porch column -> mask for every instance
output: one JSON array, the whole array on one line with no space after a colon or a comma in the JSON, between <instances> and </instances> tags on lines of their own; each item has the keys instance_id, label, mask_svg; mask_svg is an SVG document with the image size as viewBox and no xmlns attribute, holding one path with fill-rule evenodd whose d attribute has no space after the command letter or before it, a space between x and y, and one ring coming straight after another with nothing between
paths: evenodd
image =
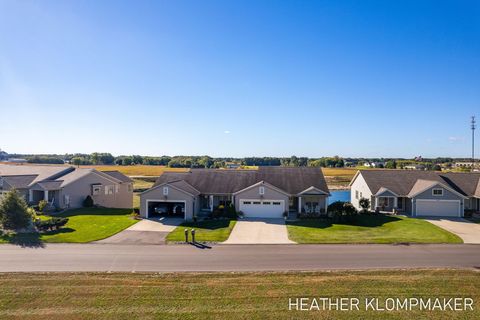
<instances>
[{"instance_id":1,"label":"porch column","mask_svg":"<svg viewBox=\"0 0 480 320\"><path fill-rule=\"evenodd\" d=\"M326 196L325 199L325 214L329 213L328 212L328 196Z\"/></svg>"},{"instance_id":2,"label":"porch column","mask_svg":"<svg viewBox=\"0 0 480 320\"><path fill-rule=\"evenodd\" d=\"M29 189L29 202L33 202L33 190Z\"/></svg>"},{"instance_id":3,"label":"porch column","mask_svg":"<svg viewBox=\"0 0 480 320\"><path fill-rule=\"evenodd\" d=\"M45 190L44 193L44 200L48 202L48 190Z\"/></svg>"},{"instance_id":4,"label":"porch column","mask_svg":"<svg viewBox=\"0 0 480 320\"><path fill-rule=\"evenodd\" d=\"M396 197L394 197L394 208L398 208L398 198Z\"/></svg>"},{"instance_id":5,"label":"porch column","mask_svg":"<svg viewBox=\"0 0 480 320\"><path fill-rule=\"evenodd\" d=\"M301 211L302 205L301 207L302 197L298 197L298 213L299 213L303 212Z\"/></svg>"},{"instance_id":6,"label":"porch column","mask_svg":"<svg viewBox=\"0 0 480 320\"><path fill-rule=\"evenodd\" d=\"M378 197L375 197L375 207L374 209L375 211L378 206Z\"/></svg>"},{"instance_id":7,"label":"porch column","mask_svg":"<svg viewBox=\"0 0 480 320\"><path fill-rule=\"evenodd\" d=\"M209 202L210 212L213 212L213 195L210 195L209 198Z\"/></svg>"}]
</instances>

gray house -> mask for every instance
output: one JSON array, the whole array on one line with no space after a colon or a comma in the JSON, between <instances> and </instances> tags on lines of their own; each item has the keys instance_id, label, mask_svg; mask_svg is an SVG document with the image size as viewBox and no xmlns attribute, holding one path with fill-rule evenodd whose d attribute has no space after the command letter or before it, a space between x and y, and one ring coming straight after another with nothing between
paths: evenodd
<instances>
[{"instance_id":1,"label":"gray house","mask_svg":"<svg viewBox=\"0 0 480 320\"><path fill-rule=\"evenodd\" d=\"M297 168L277 167L261 167L257 170L200 169L192 169L187 172L166 172L161 175L153 187L140 195L141 203L140 213L142 217L150 218L160 214L177 214L188 220L202 213L207 214L219 206L233 204L237 211L242 211L246 217L275 218L282 217L285 212L301 212L319 214L326 211L329 192L321 169L308 167Z\"/></svg>"},{"instance_id":2,"label":"gray house","mask_svg":"<svg viewBox=\"0 0 480 320\"><path fill-rule=\"evenodd\" d=\"M463 217L465 210L479 211L480 207L480 173L446 173L426 171L392 170L359 170L350 183L351 191L351 203L360 210L359 199L364 198L370 199L371 209L389 212L396 211L414 216L430 216Z\"/></svg>"},{"instance_id":3,"label":"gray house","mask_svg":"<svg viewBox=\"0 0 480 320\"><path fill-rule=\"evenodd\" d=\"M90 194L96 205L105 207L116 208L132 208L133 204L133 183L131 179L117 171L108 171L102 172L95 169L86 169L63 166L37 165L2 165L0 167L0 196L11 189L17 189L25 198L29 204L38 204L39 201L46 200L53 207L61 208L61 209L82 207L84 199Z\"/></svg>"}]
</instances>

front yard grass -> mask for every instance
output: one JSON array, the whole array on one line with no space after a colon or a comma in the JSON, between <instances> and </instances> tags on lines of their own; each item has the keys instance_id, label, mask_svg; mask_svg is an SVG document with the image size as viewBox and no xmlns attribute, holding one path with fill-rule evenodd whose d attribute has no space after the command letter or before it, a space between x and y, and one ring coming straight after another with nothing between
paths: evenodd
<instances>
[{"instance_id":1,"label":"front yard grass","mask_svg":"<svg viewBox=\"0 0 480 320\"><path fill-rule=\"evenodd\" d=\"M227 240L231 232L235 225L236 221L234 220L204 220L206 221L194 222L186 222L182 224L169 234L166 238L168 242L185 242L185 235L184 231L186 228L189 229L189 237L190 235L190 229L195 229L195 240L198 242L222 242Z\"/></svg>"},{"instance_id":2,"label":"front yard grass","mask_svg":"<svg viewBox=\"0 0 480 320\"><path fill-rule=\"evenodd\" d=\"M138 222L131 218L131 209L88 208L81 208L67 211L55 216L62 217L67 217L69 220L65 226L58 230L40 234L36 233L7 235L0 236L0 243L16 243L28 245L28 243L40 242L55 242L84 243L103 239L111 236Z\"/></svg>"},{"instance_id":3,"label":"front yard grass","mask_svg":"<svg viewBox=\"0 0 480 320\"><path fill-rule=\"evenodd\" d=\"M274 273L165 273L161 274L119 273L0 273L0 319L204 319L413 319L480 319L480 278L478 270L377 270L371 271L302 272ZM377 298L381 301L391 297L400 299L411 298L434 298L468 297L474 299L473 311L420 311L418 307L410 311L365 311L365 299ZM298 297L318 298L323 297L339 298L344 297L357 298L361 301L359 311L289 311L289 299Z\"/></svg>"},{"instance_id":4,"label":"front yard grass","mask_svg":"<svg viewBox=\"0 0 480 320\"><path fill-rule=\"evenodd\" d=\"M287 227L290 239L298 243L377 243L381 244L392 243L462 243L461 238L426 221L419 219L410 218L401 216L375 215L360 215L353 218L352 222L346 223L334 223L330 220L301 220L287 223Z\"/></svg>"}]
</instances>

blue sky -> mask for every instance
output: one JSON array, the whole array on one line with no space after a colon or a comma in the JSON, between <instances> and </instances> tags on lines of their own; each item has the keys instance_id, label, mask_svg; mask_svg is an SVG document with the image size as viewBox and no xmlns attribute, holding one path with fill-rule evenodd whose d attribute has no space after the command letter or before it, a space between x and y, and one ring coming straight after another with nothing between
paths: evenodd
<instances>
[{"instance_id":1,"label":"blue sky","mask_svg":"<svg viewBox=\"0 0 480 320\"><path fill-rule=\"evenodd\" d=\"M469 116L480 114L480 1L141 1L24 1L0 0L0 148L12 153L110 152L114 154L244 156L303 156L314 157L340 155L357 157L470 156Z\"/></svg>"}]
</instances>

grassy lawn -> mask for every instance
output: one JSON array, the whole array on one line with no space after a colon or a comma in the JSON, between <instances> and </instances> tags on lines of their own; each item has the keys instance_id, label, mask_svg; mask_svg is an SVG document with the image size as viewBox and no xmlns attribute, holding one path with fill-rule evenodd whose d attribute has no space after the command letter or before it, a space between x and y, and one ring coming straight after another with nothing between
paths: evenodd
<instances>
[{"instance_id":1,"label":"grassy lawn","mask_svg":"<svg viewBox=\"0 0 480 320\"><path fill-rule=\"evenodd\" d=\"M463 319L480 319L480 277L478 271L468 270L392 270L390 271L341 272L253 273L149 274L127 273L73 273L0 274L0 319L263 319ZM404 299L413 297L434 298L468 297L474 300L474 311L420 311L417 307L410 311L365 311L365 299L374 297L383 300L389 297ZM288 299L297 297L317 298L322 297L354 297L360 299L360 311L288 311Z\"/></svg>"},{"instance_id":2,"label":"grassy lawn","mask_svg":"<svg viewBox=\"0 0 480 320\"><path fill-rule=\"evenodd\" d=\"M201 242L222 242L227 240L236 222L235 220L205 220L207 221L196 222L186 222L178 227L167 236L167 242L182 242L185 240L185 236L184 232L185 228L189 229L194 228L196 232L196 241Z\"/></svg>"},{"instance_id":3,"label":"grassy lawn","mask_svg":"<svg viewBox=\"0 0 480 320\"><path fill-rule=\"evenodd\" d=\"M302 220L288 223L287 227L290 239L298 243L407 243L463 243L459 237L424 220L398 216L387 216L383 215L373 216L362 216L355 217L355 220L348 224L337 224L327 220Z\"/></svg>"},{"instance_id":4,"label":"grassy lawn","mask_svg":"<svg viewBox=\"0 0 480 320\"><path fill-rule=\"evenodd\" d=\"M56 231L48 232L41 234L27 234L8 236L6 235L0 236L0 243L5 243L9 242L23 244L47 242L63 242L84 243L103 239L113 235L138 222L130 217L131 209L117 209L95 208L83 208L68 211L57 216L70 218L68 222L63 228Z\"/></svg>"}]
</instances>

